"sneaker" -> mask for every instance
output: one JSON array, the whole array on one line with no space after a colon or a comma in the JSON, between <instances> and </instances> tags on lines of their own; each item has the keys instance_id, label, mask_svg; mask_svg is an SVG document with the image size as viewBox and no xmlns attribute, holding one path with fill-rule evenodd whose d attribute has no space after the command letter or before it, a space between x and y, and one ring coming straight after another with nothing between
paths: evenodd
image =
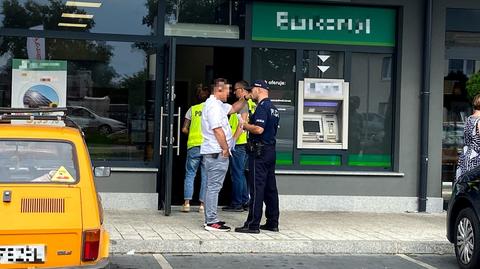
<instances>
[{"instance_id":1,"label":"sneaker","mask_svg":"<svg viewBox=\"0 0 480 269\"><path fill-rule=\"evenodd\" d=\"M184 213L190 212L190 206L189 204L187 205L182 205L181 209L179 210L182 212L186 212Z\"/></svg>"},{"instance_id":2,"label":"sneaker","mask_svg":"<svg viewBox=\"0 0 480 269\"><path fill-rule=\"evenodd\" d=\"M248 227L244 226L243 227L239 227L235 228L235 232L242 233L246 233L259 234L260 232L260 230L258 229L252 229Z\"/></svg>"},{"instance_id":3,"label":"sneaker","mask_svg":"<svg viewBox=\"0 0 480 269\"><path fill-rule=\"evenodd\" d=\"M224 221L220 221L216 223L223 225L227 223ZM205 227L208 225L205 223L202 225Z\"/></svg>"},{"instance_id":4,"label":"sneaker","mask_svg":"<svg viewBox=\"0 0 480 269\"><path fill-rule=\"evenodd\" d=\"M222 211L233 212L243 212L244 210L242 206L237 206L239 207L233 206L226 206L222 208Z\"/></svg>"},{"instance_id":5,"label":"sneaker","mask_svg":"<svg viewBox=\"0 0 480 269\"><path fill-rule=\"evenodd\" d=\"M210 231L228 232L229 230L230 232L231 228L223 224L220 222L216 223L208 224L205 226L205 230Z\"/></svg>"},{"instance_id":6,"label":"sneaker","mask_svg":"<svg viewBox=\"0 0 480 269\"><path fill-rule=\"evenodd\" d=\"M258 227L262 230L266 230L274 232L279 232L279 228L277 227L273 227L269 226L266 224L262 225L261 225Z\"/></svg>"},{"instance_id":7,"label":"sneaker","mask_svg":"<svg viewBox=\"0 0 480 269\"><path fill-rule=\"evenodd\" d=\"M200 205L198 209L199 214L200 213L204 213L205 209L204 206Z\"/></svg>"}]
</instances>

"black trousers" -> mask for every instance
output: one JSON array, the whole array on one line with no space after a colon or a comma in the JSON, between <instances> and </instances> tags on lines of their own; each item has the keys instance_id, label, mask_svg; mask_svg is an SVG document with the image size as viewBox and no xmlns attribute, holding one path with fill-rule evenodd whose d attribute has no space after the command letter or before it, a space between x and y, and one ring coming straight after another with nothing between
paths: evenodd
<instances>
[{"instance_id":1,"label":"black trousers","mask_svg":"<svg viewBox=\"0 0 480 269\"><path fill-rule=\"evenodd\" d=\"M278 227L279 213L279 202L275 174L275 164L276 158L275 145L265 145L261 156L257 156L254 152L249 152L248 158L249 174L247 178L250 191L250 200L248 217L244 225L245 226L251 229L258 229L259 227L263 212L263 202L266 206L265 214L266 216L266 224L270 227Z\"/></svg>"}]
</instances>

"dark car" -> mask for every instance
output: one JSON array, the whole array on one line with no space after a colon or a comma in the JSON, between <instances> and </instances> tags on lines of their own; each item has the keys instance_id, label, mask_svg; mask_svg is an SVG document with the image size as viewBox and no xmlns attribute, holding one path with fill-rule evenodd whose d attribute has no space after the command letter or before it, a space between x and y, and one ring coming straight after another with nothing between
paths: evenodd
<instances>
[{"instance_id":1,"label":"dark car","mask_svg":"<svg viewBox=\"0 0 480 269\"><path fill-rule=\"evenodd\" d=\"M450 242L454 244L456 257L460 268L480 268L480 181L480 166L466 173L460 177L453 187L452 193L452 197L449 204L447 215L447 237Z\"/></svg>"}]
</instances>

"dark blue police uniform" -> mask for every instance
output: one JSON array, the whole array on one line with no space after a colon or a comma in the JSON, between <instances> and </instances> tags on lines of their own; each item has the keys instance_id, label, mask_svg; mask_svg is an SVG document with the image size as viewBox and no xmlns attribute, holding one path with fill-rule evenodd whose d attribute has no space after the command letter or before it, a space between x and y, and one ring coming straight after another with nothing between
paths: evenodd
<instances>
[{"instance_id":1,"label":"dark blue police uniform","mask_svg":"<svg viewBox=\"0 0 480 269\"><path fill-rule=\"evenodd\" d=\"M253 146L253 150L249 150L248 157L249 174L248 178L250 190L250 197L249 214L244 226L254 230L259 229L262 213L263 204L265 201L266 209L265 214L267 219L266 226L273 228L278 228L279 211L278 192L276 184L275 173L276 151L275 152L276 136L279 120L279 112L270 99L266 98L258 104L254 114L250 116L249 123L262 127L264 130L262 134L249 134L249 144Z\"/></svg>"}]
</instances>

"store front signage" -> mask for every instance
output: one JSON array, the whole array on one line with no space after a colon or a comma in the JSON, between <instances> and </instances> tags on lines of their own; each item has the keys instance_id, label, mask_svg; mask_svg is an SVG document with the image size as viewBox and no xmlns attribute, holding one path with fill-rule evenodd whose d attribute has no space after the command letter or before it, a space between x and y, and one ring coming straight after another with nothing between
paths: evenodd
<instances>
[{"instance_id":1,"label":"store front signage","mask_svg":"<svg viewBox=\"0 0 480 269\"><path fill-rule=\"evenodd\" d=\"M67 61L62 61L40 60L18 59L12 59L12 81L11 108L39 108L66 107L67 69ZM60 121L36 121L16 121L13 123L18 123L58 125L62 126L65 124ZM51 114L60 115L64 113L58 113L54 112Z\"/></svg>"},{"instance_id":2,"label":"store front signage","mask_svg":"<svg viewBox=\"0 0 480 269\"><path fill-rule=\"evenodd\" d=\"M289 4L254 2L253 9L253 24L252 39L258 41L304 42L311 43L339 44L352 45L379 46L395 46L395 29L396 13L395 9L381 8L338 6L313 5L309 4Z\"/></svg>"}]
</instances>

